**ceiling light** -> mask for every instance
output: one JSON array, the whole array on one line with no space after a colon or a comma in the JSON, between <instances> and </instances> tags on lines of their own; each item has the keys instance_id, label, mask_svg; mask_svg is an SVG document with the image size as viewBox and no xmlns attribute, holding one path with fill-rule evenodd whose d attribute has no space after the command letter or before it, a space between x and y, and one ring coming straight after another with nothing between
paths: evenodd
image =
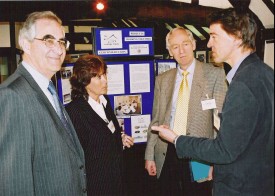
<instances>
[{"instance_id":1,"label":"ceiling light","mask_svg":"<svg viewBox=\"0 0 275 196\"><path fill-rule=\"evenodd\" d=\"M100 2L96 4L96 6L97 10L101 11L104 10L105 7L103 3Z\"/></svg>"}]
</instances>

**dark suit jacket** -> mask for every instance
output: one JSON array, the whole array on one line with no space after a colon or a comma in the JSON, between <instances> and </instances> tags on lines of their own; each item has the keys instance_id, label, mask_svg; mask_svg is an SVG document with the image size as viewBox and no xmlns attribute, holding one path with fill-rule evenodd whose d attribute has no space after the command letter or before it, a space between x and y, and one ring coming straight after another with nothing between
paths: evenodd
<instances>
[{"instance_id":1,"label":"dark suit jacket","mask_svg":"<svg viewBox=\"0 0 275 196\"><path fill-rule=\"evenodd\" d=\"M229 196L233 195L248 196L274 196L274 71L260 60L256 54L250 54L242 63L238 69L229 87L223 108L221 118L222 118L220 130L215 140L202 139L180 136L177 141L176 146L177 152L179 157L184 157L186 156L204 160L215 164L214 169L214 196Z\"/></svg>"},{"instance_id":2,"label":"dark suit jacket","mask_svg":"<svg viewBox=\"0 0 275 196\"><path fill-rule=\"evenodd\" d=\"M20 64L16 72L7 79L4 83L0 85L0 195L11 196L19 195L22 196L43 195L47 196L51 195L58 196L74 196L87 195L82 190L86 188L85 167L84 153L74 131L73 136L75 137L76 145L73 144L57 114L49 101L43 92L26 69ZM70 127L74 129L69 119Z\"/></svg>"},{"instance_id":3,"label":"dark suit jacket","mask_svg":"<svg viewBox=\"0 0 275 196\"><path fill-rule=\"evenodd\" d=\"M121 129L115 116L107 96L104 97L108 100L105 112L108 119L113 121L116 129L114 133L111 132L107 126L106 122L94 111L87 101L82 98L73 101L66 106L66 109L69 114L77 132L80 141L84 150L86 163L88 195L93 195L97 196L106 195L122 195L122 170L123 166L122 155L123 150L122 146Z\"/></svg>"}]
</instances>

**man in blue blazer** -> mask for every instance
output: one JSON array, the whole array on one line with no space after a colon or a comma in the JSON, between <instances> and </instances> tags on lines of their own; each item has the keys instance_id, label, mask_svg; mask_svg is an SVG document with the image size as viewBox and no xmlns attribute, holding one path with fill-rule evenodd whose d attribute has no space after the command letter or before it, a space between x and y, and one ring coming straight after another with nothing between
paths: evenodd
<instances>
[{"instance_id":1,"label":"man in blue blazer","mask_svg":"<svg viewBox=\"0 0 275 196\"><path fill-rule=\"evenodd\" d=\"M257 30L257 26L253 18L247 13L242 13L230 8L212 14L210 18L210 39L208 43L208 47L212 48L213 57L216 62L227 62L232 68L226 77L229 83L229 87L221 115L221 125L216 139L197 138L185 136L179 136L164 126L152 127L153 130L158 131L160 136L170 142L174 142L179 158L190 157L213 163L214 163L214 188L213 192L215 196L274 196L274 71L267 65L262 62L255 53L255 39Z\"/></svg>"},{"instance_id":2,"label":"man in blue blazer","mask_svg":"<svg viewBox=\"0 0 275 196\"><path fill-rule=\"evenodd\" d=\"M68 42L65 38L65 33L61 21L56 15L49 11L43 12L35 12L29 15L19 34L19 43L23 51L23 62L19 64L18 69L4 83L0 85L0 195L7 196L14 196L18 195L23 196L75 196L86 195L86 186L84 153L77 137L73 126L65 110L60 105L59 109L63 112L63 118L67 121L62 123L61 119L57 113L58 108L51 93L48 89L51 77L60 69L64 59Z\"/></svg>"}]
</instances>

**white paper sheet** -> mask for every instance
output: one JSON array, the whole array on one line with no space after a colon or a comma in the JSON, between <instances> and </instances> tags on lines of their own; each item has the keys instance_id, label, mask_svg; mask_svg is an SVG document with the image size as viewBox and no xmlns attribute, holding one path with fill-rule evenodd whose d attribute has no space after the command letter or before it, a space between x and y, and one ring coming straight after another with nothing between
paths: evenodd
<instances>
[{"instance_id":1,"label":"white paper sheet","mask_svg":"<svg viewBox=\"0 0 275 196\"><path fill-rule=\"evenodd\" d=\"M108 69L107 70L108 88L107 94L125 94L124 76L124 65L122 64L118 64L114 65L107 65Z\"/></svg>"},{"instance_id":2,"label":"white paper sheet","mask_svg":"<svg viewBox=\"0 0 275 196\"><path fill-rule=\"evenodd\" d=\"M131 64L129 65L130 79L130 93L139 93L150 92L150 64L148 63L144 63L146 64Z\"/></svg>"}]
</instances>

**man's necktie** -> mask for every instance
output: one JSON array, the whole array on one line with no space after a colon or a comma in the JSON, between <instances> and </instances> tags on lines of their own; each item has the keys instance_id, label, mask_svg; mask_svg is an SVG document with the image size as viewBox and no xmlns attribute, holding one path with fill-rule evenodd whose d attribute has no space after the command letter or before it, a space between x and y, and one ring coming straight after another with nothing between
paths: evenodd
<instances>
[{"instance_id":1,"label":"man's necktie","mask_svg":"<svg viewBox=\"0 0 275 196\"><path fill-rule=\"evenodd\" d=\"M183 74L183 79L181 83L178 95L176 108L174 124L174 128L173 129L177 134L182 135L186 135L187 121L188 112L189 98L189 90L188 86L187 75L190 73L186 71L184 71Z\"/></svg>"},{"instance_id":2,"label":"man's necktie","mask_svg":"<svg viewBox=\"0 0 275 196\"><path fill-rule=\"evenodd\" d=\"M65 116L63 109L63 106L62 106L57 94L57 93L53 84L51 80L49 83L48 89L49 91L52 95L54 103L56 110L57 113L59 117L66 129L68 134L70 135L70 137L74 143L75 144L71 131L72 131Z\"/></svg>"}]
</instances>

